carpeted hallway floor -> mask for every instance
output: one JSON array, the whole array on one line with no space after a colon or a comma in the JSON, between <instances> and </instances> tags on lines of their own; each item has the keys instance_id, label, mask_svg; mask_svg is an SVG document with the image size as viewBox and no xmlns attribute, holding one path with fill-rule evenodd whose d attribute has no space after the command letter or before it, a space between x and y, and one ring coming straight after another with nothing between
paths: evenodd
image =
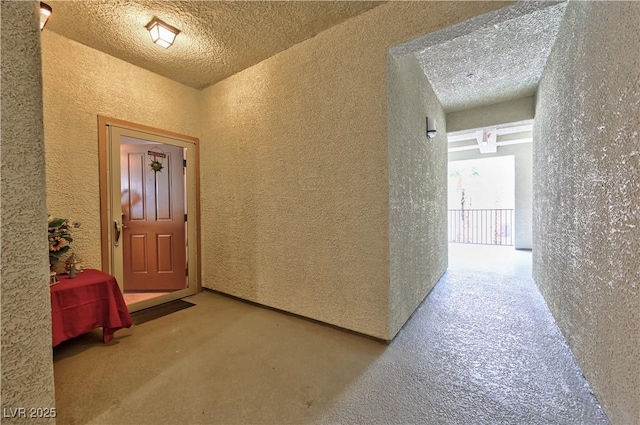
<instances>
[{"instance_id":1,"label":"carpeted hallway floor","mask_svg":"<svg viewBox=\"0 0 640 425\"><path fill-rule=\"evenodd\" d=\"M103 346L98 330L55 348L54 359L58 424L488 424L608 424L530 276L530 253L496 248L473 261L466 261L476 248L451 245L450 268L395 340L389 345L205 291L188 299L198 305L117 333L115 341Z\"/></svg>"}]
</instances>

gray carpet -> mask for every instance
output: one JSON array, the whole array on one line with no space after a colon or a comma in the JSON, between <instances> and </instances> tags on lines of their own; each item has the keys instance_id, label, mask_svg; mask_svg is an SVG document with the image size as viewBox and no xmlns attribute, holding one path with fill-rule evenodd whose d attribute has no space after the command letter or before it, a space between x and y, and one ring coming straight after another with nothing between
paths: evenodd
<instances>
[{"instance_id":1,"label":"gray carpet","mask_svg":"<svg viewBox=\"0 0 640 425\"><path fill-rule=\"evenodd\" d=\"M589 388L531 279L522 274L523 267L499 268L493 273L474 268L463 269L456 261L391 345L385 344L207 292L189 298L196 306L128 330L117 331L115 342L104 346L92 338L81 339L55 350L56 399L59 424L491 424L608 424L607 420Z\"/></svg>"}]
</instances>

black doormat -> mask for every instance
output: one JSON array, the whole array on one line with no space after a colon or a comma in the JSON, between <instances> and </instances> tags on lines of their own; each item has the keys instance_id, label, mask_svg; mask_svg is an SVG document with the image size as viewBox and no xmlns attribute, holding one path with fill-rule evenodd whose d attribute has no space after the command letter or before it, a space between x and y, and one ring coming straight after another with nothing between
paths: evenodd
<instances>
[{"instance_id":1,"label":"black doormat","mask_svg":"<svg viewBox=\"0 0 640 425\"><path fill-rule=\"evenodd\" d=\"M139 325L154 319L165 316L178 311L194 306L195 304L181 300L175 300L160 305L137 311L131 314L134 325Z\"/></svg>"}]
</instances>

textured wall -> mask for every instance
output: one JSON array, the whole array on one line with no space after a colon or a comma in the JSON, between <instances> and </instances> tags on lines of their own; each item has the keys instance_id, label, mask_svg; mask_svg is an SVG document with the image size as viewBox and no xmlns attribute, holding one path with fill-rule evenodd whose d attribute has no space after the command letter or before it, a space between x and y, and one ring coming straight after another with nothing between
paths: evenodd
<instances>
[{"instance_id":1,"label":"textured wall","mask_svg":"<svg viewBox=\"0 0 640 425\"><path fill-rule=\"evenodd\" d=\"M42 34L45 140L47 164L47 200L49 213L83 223L74 233L73 249L89 267L101 268L100 235L99 183L97 115L102 115L198 137L200 125L199 116L199 98L200 92L70 40L45 29Z\"/></svg>"},{"instance_id":2,"label":"textured wall","mask_svg":"<svg viewBox=\"0 0 640 425\"><path fill-rule=\"evenodd\" d=\"M410 54L400 58L388 57L388 121L389 143L389 245L390 267L390 334L394 336L437 282L447 268L447 147L445 113L415 56ZM437 125L437 136L431 139L426 138L426 116L435 117Z\"/></svg>"},{"instance_id":3,"label":"textured wall","mask_svg":"<svg viewBox=\"0 0 640 425\"><path fill-rule=\"evenodd\" d=\"M393 45L499 7L505 3L398 2L386 4L349 20L206 89L203 93L202 161L208 168L202 182L203 265L203 286L385 339L394 336L389 327L389 199L386 77L388 48Z\"/></svg>"},{"instance_id":4,"label":"textured wall","mask_svg":"<svg viewBox=\"0 0 640 425\"><path fill-rule=\"evenodd\" d=\"M535 115L535 96L532 96L511 101L498 103L461 111L448 113L446 118L447 120L447 131L451 132L520 121L533 119Z\"/></svg>"},{"instance_id":5,"label":"textured wall","mask_svg":"<svg viewBox=\"0 0 640 425\"><path fill-rule=\"evenodd\" d=\"M448 157L449 161L453 161L473 159L489 158L497 156L514 156L515 188L515 207L514 216L515 232L514 245L516 249L532 249L533 245L532 240L533 189L533 156L532 152L533 148L531 143L523 144L503 146L498 147L497 153L488 154L480 154L477 149L450 153ZM531 132L521 134L530 136Z\"/></svg>"},{"instance_id":6,"label":"textured wall","mask_svg":"<svg viewBox=\"0 0 640 425\"><path fill-rule=\"evenodd\" d=\"M42 113L42 89L39 33L36 2L3 2L1 6L1 71L2 75L1 102L1 231L1 299L1 397L3 412L3 423L54 423L55 420L12 418L10 409L23 408L54 408L54 393L51 336L50 299L48 284L47 228L46 221L44 154Z\"/></svg>"},{"instance_id":7,"label":"textured wall","mask_svg":"<svg viewBox=\"0 0 640 425\"><path fill-rule=\"evenodd\" d=\"M639 327L640 243L640 75L640 4L632 2L570 2L558 39L547 64L539 89L534 137L534 277L592 388L613 424L640 424L640 331Z\"/></svg>"}]
</instances>

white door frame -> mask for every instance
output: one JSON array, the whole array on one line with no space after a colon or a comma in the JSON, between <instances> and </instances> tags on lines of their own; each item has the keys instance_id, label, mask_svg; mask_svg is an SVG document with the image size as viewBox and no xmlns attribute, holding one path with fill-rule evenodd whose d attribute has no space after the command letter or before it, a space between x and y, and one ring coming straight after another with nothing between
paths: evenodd
<instances>
[{"instance_id":1,"label":"white door frame","mask_svg":"<svg viewBox=\"0 0 640 425\"><path fill-rule=\"evenodd\" d=\"M102 270L115 276L123 291L122 258L122 244L115 245L116 222L121 226L120 149L120 136L127 136L186 148L187 213L188 267L188 284L187 288L148 300L135 303L128 306L130 312L139 310L194 294L201 289L199 285L200 266L199 198L198 147L198 139L178 134L105 117L99 117L99 127L100 181Z\"/></svg>"}]
</instances>

